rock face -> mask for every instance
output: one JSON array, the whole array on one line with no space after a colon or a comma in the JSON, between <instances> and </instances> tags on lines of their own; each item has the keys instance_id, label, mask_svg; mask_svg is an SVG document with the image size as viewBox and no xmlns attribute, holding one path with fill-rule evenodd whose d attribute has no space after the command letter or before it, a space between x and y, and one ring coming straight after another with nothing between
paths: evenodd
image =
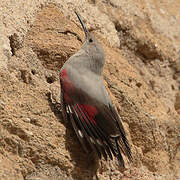
<instances>
[{"instance_id":1,"label":"rock face","mask_svg":"<svg viewBox=\"0 0 180 180\"><path fill-rule=\"evenodd\" d=\"M120 179L124 180L133 179L153 179L166 180L180 179L180 46L180 0L169 1L165 0L159 1L148 0L140 1L127 0L91 1L80 0L67 1L51 0L47 1L43 0L27 1L19 0L17 1L2 1L0 7L1 16L0 27L0 128L0 179L24 179L28 180L39 179L54 179L58 180L65 179ZM81 148L76 137L69 124L64 124L61 117L59 101L60 94L59 75L59 70L65 61L80 48L84 39L84 35L73 10L78 11L85 20L90 31L101 41L106 53L106 64L104 70L104 82L123 121L133 152L133 163L126 163L126 169L120 169L116 161L97 160L93 155L86 155Z\"/></svg>"}]
</instances>

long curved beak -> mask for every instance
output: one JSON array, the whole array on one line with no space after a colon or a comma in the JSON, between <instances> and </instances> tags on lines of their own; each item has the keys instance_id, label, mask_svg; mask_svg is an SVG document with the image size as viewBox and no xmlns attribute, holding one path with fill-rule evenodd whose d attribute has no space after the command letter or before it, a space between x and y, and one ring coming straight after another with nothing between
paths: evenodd
<instances>
[{"instance_id":1,"label":"long curved beak","mask_svg":"<svg viewBox=\"0 0 180 180\"><path fill-rule=\"evenodd\" d=\"M81 24L85 34L86 38L88 37L89 32L86 27L79 14L75 11L75 13L77 16Z\"/></svg>"}]
</instances>

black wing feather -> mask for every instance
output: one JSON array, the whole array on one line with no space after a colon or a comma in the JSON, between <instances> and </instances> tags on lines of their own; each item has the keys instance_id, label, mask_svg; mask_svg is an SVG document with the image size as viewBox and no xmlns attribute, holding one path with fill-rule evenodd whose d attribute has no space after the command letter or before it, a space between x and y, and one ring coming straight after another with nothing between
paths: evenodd
<instances>
[{"instance_id":1,"label":"black wing feather","mask_svg":"<svg viewBox=\"0 0 180 180\"><path fill-rule=\"evenodd\" d=\"M70 115L70 120L76 134L85 152L88 153L88 150L87 149L84 141L85 141L83 137L81 137L78 131L81 129L78 127L76 121L77 123L77 116L75 116L75 115L71 113L71 110L69 106L68 110L69 108L69 115L70 113L69 117Z\"/></svg>"},{"instance_id":2,"label":"black wing feather","mask_svg":"<svg viewBox=\"0 0 180 180\"><path fill-rule=\"evenodd\" d=\"M91 142L90 137L87 133L87 132L83 125L78 113L74 107L75 106L71 106L72 111L73 111L76 116L76 120L78 120L76 122L80 127L83 134L86 138L86 140L87 140L89 145L90 145L93 150L93 151L97 153L100 158L101 156L101 154L98 147L94 144ZM85 143L84 144L85 146Z\"/></svg>"}]
</instances>

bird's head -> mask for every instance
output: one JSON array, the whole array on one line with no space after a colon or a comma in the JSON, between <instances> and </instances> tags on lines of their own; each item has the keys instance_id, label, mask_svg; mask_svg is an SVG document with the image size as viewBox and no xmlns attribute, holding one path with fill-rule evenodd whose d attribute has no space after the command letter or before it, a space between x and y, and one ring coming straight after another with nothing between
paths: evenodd
<instances>
[{"instance_id":1,"label":"bird's head","mask_svg":"<svg viewBox=\"0 0 180 180\"><path fill-rule=\"evenodd\" d=\"M85 34L85 40L82 46L82 48L88 55L89 56L90 56L93 62L91 63L95 63L98 67L99 66L100 69L102 69L105 63L105 58L104 51L101 45L95 37L89 32L81 18L77 12L75 12L82 26L83 30Z\"/></svg>"}]
</instances>

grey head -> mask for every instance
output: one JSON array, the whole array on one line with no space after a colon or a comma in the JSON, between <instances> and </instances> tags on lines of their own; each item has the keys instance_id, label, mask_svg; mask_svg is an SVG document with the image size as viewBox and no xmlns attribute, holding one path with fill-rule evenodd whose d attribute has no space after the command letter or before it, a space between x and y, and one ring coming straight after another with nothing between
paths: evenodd
<instances>
[{"instance_id":1,"label":"grey head","mask_svg":"<svg viewBox=\"0 0 180 180\"><path fill-rule=\"evenodd\" d=\"M85 40L80 50L81 51L83 50L86 55L87 58L84 58L84 62L85 61L90 61L88 62L90 66L89 67L93 72L97 74L101 74L103 67L105 63L105 58L104 51L101 45L98 41L88 30L85 25L80 16L77 12L75 12L82 26L83 30L85 34ZM86 64L85 62L83 63Z\"/></svg>"}]
</instances>

